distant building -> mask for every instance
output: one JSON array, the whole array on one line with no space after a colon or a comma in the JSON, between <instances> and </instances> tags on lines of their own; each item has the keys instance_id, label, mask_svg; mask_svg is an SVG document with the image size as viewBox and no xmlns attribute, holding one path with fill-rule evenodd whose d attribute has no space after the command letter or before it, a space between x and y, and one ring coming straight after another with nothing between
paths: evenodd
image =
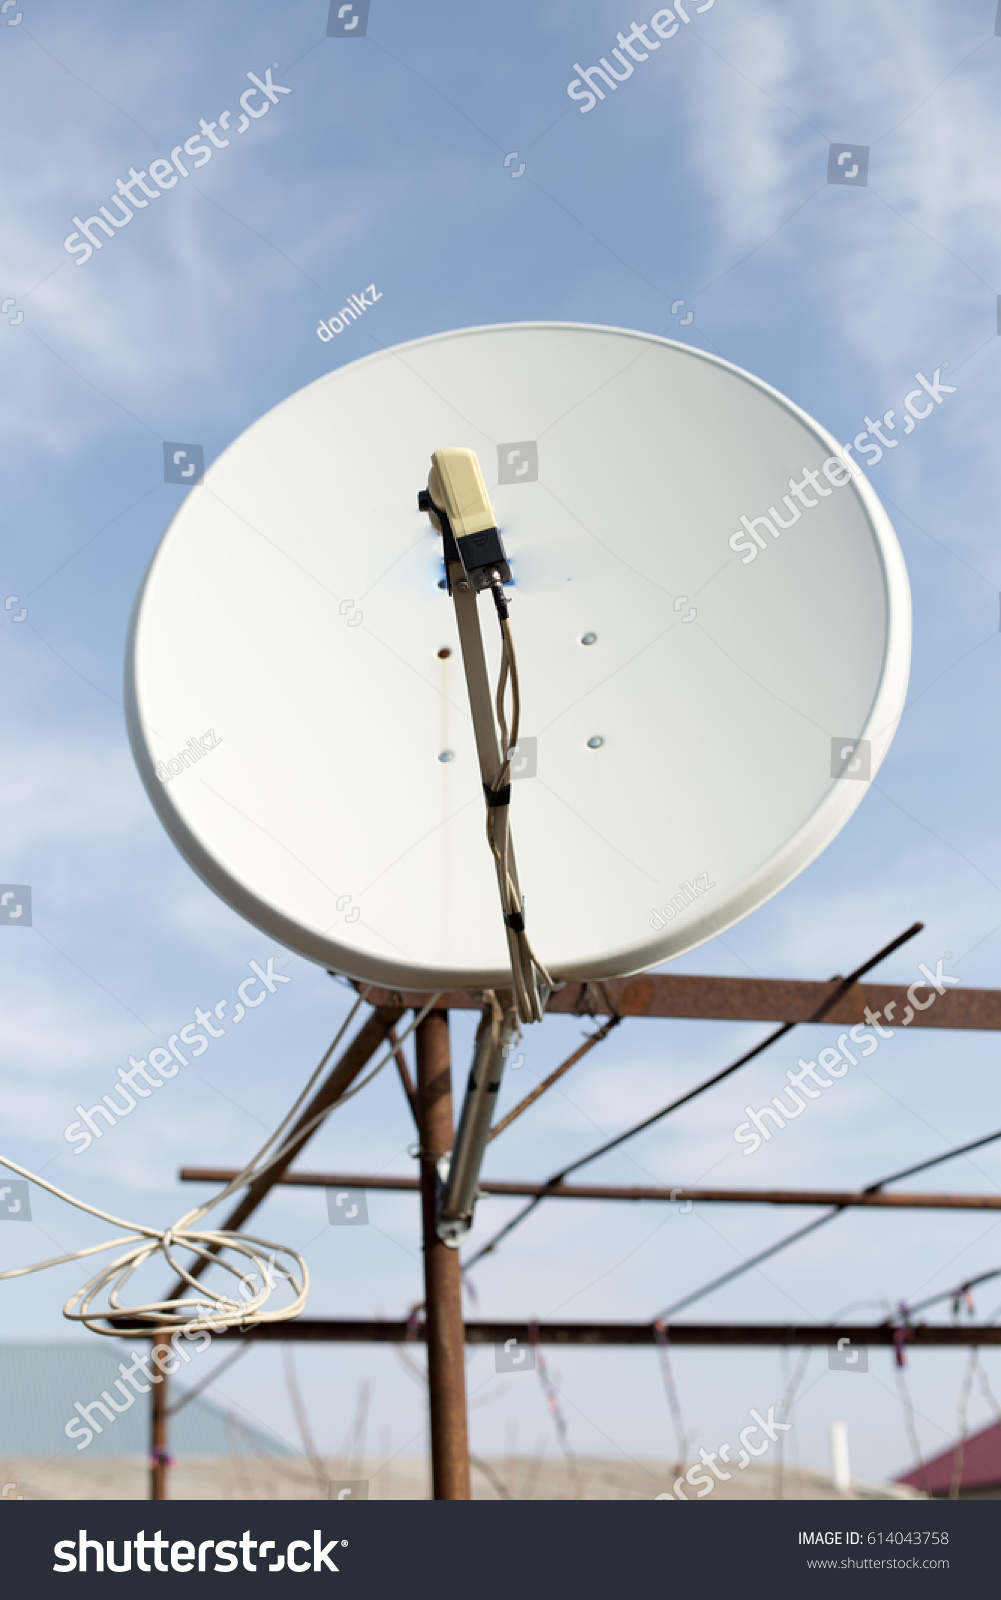
<instances>
[{"instance_id":1,"label":"distant building","mask_svg":"<svg viewBox=\"0 0 1001 1600\"><path fill-rule=\"evenodd\" d=\"M954 1477L958 1477L958 1497L965 1499L1001 1499L1001 1423L995 1423L966 1439L964 1444L951 1447L926 1463L923 1471L918 1469L898 1478L897 1482L927 1491L935 1498L948 1498L951 1494Z\"/></svg>"},{"instance_id":2,"label":"distant building","mask_svg":"<svg viewBox=\"0 0 1001 1600\"><path fill-rule=\"evenodd\" d=\"M147 1456L149 1449L149 1400L121 1380L120 1364L130 1365L136 1353L149 1351L149 1340L127 1340L100 1338L93 1341L0 1343L0 1457L47 1458L62 1454L83 1463L95 1457ZM169 1421L170 1453L179 1457L248 1455L274 1457L294 1454L280 1439L233 1416L212 1401L199 1397L182 1406ZM171 1381L170 1402L173 1406L210 1373L217 1360L210 1353L196 1354L190 1366ZM77 1403L89 1411L101 1430L86 1428ZM107 1390L116 1404L93 1408ZM89 1431L94 1436L82 1451L77 1447ZM66 1425L77 1422L73 1437L66 1436Z\"/></svg>"}]
</instances>

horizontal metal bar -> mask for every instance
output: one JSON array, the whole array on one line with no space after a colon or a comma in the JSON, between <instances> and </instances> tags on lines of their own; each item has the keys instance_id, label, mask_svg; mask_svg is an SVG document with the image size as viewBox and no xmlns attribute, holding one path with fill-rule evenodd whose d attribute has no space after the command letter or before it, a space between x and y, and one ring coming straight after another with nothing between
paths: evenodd
<instances>
[{"instance_id":1,"label":"horizontal metal bar","mask_svg":"<svg viewBox=\"0 0 1001 1600\"><path fill-rule=\"evenodd\" d=\"M807 1022L837 985L837 980L820 982L663 974L653 974L590 985L569 984L549 997L548 1014L610 1015L610 1004L622 1016L657 1018L669 1017L762 1022ZM1001 990L950 988L941 996L925 985L917 991L923 1004L935 993L934 1003L919 1011L908 999L907 986L859 982L842 998L826 1018L825 1026L865 1023L865 1007L884 1016L888 1003L891 1007L889 1026L899 1027L910 1009L909 1028L1001 1030ZM375 988L367 996L372 1003L420 1007L430 996ZM484 997L474 990L444 993L439 1002L443 1009L481 1009Z\"/></svg>"},{"instance_id":2,"label":"horizontal metal bar","mask_svg":"<svg viewBox=\"0 0 1001 1600\"><path fill-rule=\"evenodd\" d=\"M543 1197L574 1199L745 1204L871 1208L964 1210L1001 1210L1001 1195L809 1190L774 1190L672 1187L655 1187L566 1184L546 1185L483 1179L478 1187L483 1196L522 1198ZM276 1180L276 1184L316 1188L358 1189L372 1191L419 1192L419 1180L414 1178L359 1174L285 1173ZM236 1169L185 1167L179 1172L182 1182L229 1182L236 1174Z\"/></svg>"},{"instance_id":3,"label":"horizontal metal bar","mask_svg":"<svg viewBox=\"0 0 1001 1600\"><path fill-rule=\"evenodd\" d=\"M677 1323L667 1329L671 1346L825 1346L847 1337L853 1345L893 1346L898 1331L889 1324L873 1325L691 1324ZM502 1344L511 1338L523 1344L599 1346L654 1346L657 1341L655 1329L650 1323L542 1323L532 1327L522 1321L466 1322L466 1344ZM216 1335L217 1339L274 1342L423 1343L423 1327L408 1336L408 1323L401 1321L301 1317L288 1323L271 1323ZM955 1347L1001 1345L1001 1325L971 1326L918 1325L906 1332L909 1347Z\"/></svg>"}]
</instances>

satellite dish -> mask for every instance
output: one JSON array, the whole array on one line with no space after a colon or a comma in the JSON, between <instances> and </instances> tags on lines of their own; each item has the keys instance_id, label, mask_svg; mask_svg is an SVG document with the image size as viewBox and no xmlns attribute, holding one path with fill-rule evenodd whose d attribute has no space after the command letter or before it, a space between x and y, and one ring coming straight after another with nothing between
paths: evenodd
<instances>
[{"instance_id":1,"label":"satellite dish","mask_svg":"<svg viewBox=\"0 0 1001 1600\"><path fill-rule=\"evenodd\" d=\"M456 331L398 346L328 374L281 403L234 441L185 499L152 560L132 614L126 675L127 723L140 776L167 831L194 870L240 914L301 955L353 978L418 991L498 987L511 982L454 611L443 587L442 541L415 504L433 452L448 445L476 451L511 566L510 609L521 669L522 737L513 765L511 823L533 944L555 979L583 980L637 972L699 945L754 910L810 863L854 813L887 750L903 706L909 664L909 593L901 549L867 480L849 473L836 440L778 392L719 358L645 333L567 324L523 324ZM490 672L496 682L500 644L485 626Z\"/></svg>"}]
</instances>

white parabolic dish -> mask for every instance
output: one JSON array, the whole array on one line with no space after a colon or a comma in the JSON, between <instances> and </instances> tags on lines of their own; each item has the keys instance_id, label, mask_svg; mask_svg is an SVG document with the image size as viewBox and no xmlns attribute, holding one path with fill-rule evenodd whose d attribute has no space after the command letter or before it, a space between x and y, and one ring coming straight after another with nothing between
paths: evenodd
<instances>
[{"instance_id":1,"label":"white parabolic dish","mask_svg":"<svg viewBox=\"0 0 1001 1600\"><path fill-rule=\"evenodd\" d=\"M189 863L237 912L301 955L360 980L420 991L503 986L510 974L453 608L442 588L441 541L415 506L434 449L456 445L477 450L514 573L511 614L522 679L523 776L514 781L511 821L530 939L553 976L574 981L635 972L697 946L756 908L811 862L853 814L887 749L903 706L909 664L910 610L905 564L888 518L865 479L837 485L822 470L838 443L787 399L741 370L692 348L638 332L567 324L522 324L462 330L391 348L330 373L288 398L239 436L188 493L154 556L133 611L126 671L127 724L140 774L164 826ZM492 674L500 660L493 604L479 599ZM742 526L762 515L760 548Z\"/></svg>"}]
</instances>

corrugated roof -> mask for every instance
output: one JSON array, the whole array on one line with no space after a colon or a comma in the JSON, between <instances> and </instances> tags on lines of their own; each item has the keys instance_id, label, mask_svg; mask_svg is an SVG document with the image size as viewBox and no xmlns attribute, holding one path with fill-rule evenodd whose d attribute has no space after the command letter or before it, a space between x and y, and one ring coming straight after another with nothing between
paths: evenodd
<instances>
[{"instance_id":1,"label":"corrugated roof","mask_svg":"<svg viewBox=\"0 0 1001 1600\"><path fill-rule=\"evenodd\" d=\"M136 1354L149 1352L149 1342L99 1339L94 1343L0 1342L0 1454L8 1456L51 1456L64 1453L100 1456L147 1455L149 1447L149 1405L145 1396L138 1395L127 1405L132 1386L120 1378L120 1363L129 1368ZM237 1419L201 1396L189 1402L169 1423L170 1451L177 1456L247 1454L286 1455L294 1453L278 1439ZM64 1431L68 1422L81 1418L75 1402L87 1408L107 1390L123 1410L109 1423L101 1410L91 1412L102 1431L79 1453L80 1430L70 1439ZM186 1369L187 1384L179 1380L171 1384L171 1404L211 1372L213 1357L199 1354L192 1346L192 1365Z\"/></svg>"},{"instance_id":2,"label":"corrugated roof","mask_svg":"<svg viewBox=\"0 0 1001 1600\"><path fill-rule=\"evenodd\" d=\"M960 1492L968 1492L1001 1486L1001 1424L995 1423L966 1439L963 1449ZM951 1447L925 1464L924 1472L918 1469L900 1477L897 1481L921 1489L926 1489L934 1495L948 1495L951 1487L957 1446Z\"/></svg>"}]
</instances>

